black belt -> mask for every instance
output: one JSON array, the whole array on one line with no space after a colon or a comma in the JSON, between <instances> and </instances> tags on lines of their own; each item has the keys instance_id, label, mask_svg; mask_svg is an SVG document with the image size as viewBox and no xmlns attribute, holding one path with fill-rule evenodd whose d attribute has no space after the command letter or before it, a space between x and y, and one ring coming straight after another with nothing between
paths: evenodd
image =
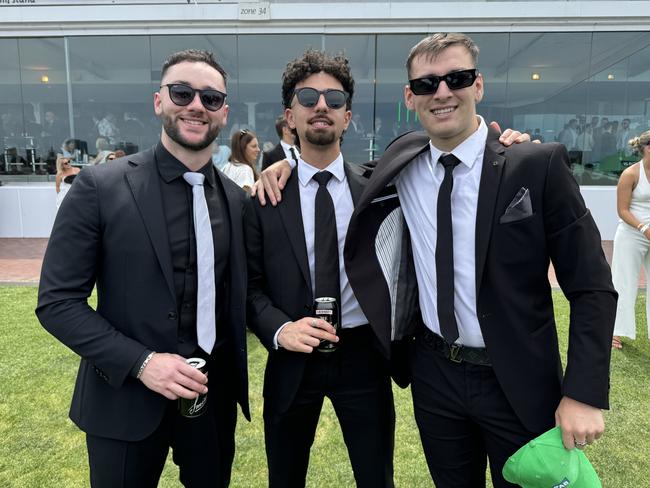
<instances>
[{"instance_id":1,"label":"black belt","mask_svg":"<svg viewBox=\"0 0 650 488\"><path fill-rule=\"evenodd\" d=\"M479 365L491 366L491 362L486 348L469 347L457 344L450 344L442 337L434 333L427 329L421 335L425 343L438 353L447 359L454 362L460 363L464 361L468 363Z\"/></svg>"}]
</instances>

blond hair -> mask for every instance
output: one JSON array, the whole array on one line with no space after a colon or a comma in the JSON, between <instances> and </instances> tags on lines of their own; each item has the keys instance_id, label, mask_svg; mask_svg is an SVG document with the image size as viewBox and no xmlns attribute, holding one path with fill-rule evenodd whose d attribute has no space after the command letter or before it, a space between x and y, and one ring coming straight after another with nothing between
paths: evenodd
<instances>
[{"instance_id":1,"label":"blond hair","mask_svg":"<svg viewBox=\"0 0 650 488\"><path fill-rule=\"evenodd\" d=\"M650 141L650 130L647 130L640 135L629 140L628 143L630 147L640 154L644 153L643 152L643 146L647 145Z\"/></svg>"},{"instance_id":2,"label":"blond hair","mask_svg":"<svg viewBox=\"0 0 650 488\"><path fill-rule=\"evenodd\" d=\"M64 157L62 154L58 154L60 155L57 155L56 164L56 169L57 173L62 173L63 171L63 163L66 159L69 163L72 160L68 157Z\"/></svg>"}]
</instances>

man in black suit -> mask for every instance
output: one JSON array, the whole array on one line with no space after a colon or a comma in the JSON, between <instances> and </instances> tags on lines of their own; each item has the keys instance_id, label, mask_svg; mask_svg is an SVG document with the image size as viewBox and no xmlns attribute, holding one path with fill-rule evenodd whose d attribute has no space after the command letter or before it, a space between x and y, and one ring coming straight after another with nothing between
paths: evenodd
<instances>
[{"instance_id":1,"label":"man in black suit","mask_svg":"<svg viewBox=\"0 0 650 488\"><path fill-rule=\"evenodd\" d=\"M250 202L237 186L212 168L211 144L227 121L226 74L209 52L189 50L173 54L163 63L161 89L154 96L154 111L164 121L160 142L152 149L81 171L58 214L43 262L37 315L46 329L82 357L70 412L71 419L86 433L92 487L156 487L170 447L180 471L180 480L186 487L228 486L233 458L237 402L248 419L245 325L246 266L241 215ZM207 237L194 232L195 191L184 179L198 176L202 180L207 210L203 224L212 231L214 253L197 253L198 241ZM178 398L193 399L207 391L207 412L193 419L179 415ZM211 278L202 264L213 260L215 289L202 297L203 286L196 276ZM206 359L211 384L208 391L207 376L186 363L185 358L198 356ZM86 300L97 284L97 310L91 309ZM206 317L212 327L197 331L197 317ZM197 332L211 333L211 338L206 344Z\"/></svg>"},{"instance_id":2,"label":"man in black suit","mask_svg":"<svg viewBox=\"0 0 650 488\"><path fill-rule=\"evenodd\" d=\"M521 445L557 424L561 426L566 449L589 445L605 431L601 409L608 408L610 346L617 297L601 247L600 235L568 169L566 148L558 144L519 144L507 148L497 143L497 136L475 112L483 94L483 80L476 67L479 47L462 34L436 34L421 41L412 49L407 62L409 83L405 90L406 106L416 111L426 131L406 134L393 142L378 163L350 221L345 250L346 270L356 295L373 327L392 330L391 338L408 342L414 409L428 465L437 487L484 487L487 457L495 487L512 486L500 475L504 463ZM550 283L547 276L549 261L553 262L559 282L571 305L567 367L562 373ZM414 273L401 273L410 267Z\"/></svg>"},{"instance_id":3,"label":"man in black suit","mask_svg":"<svg viewBox=\"0 0 650 488\"><path fill-rule=\"evenodd\" d=\"M348 223L364 182L361 169L345 163L340 151L340 137L350 123L354 84L346 58L333 58L319 51L308 51L289 65L283 76L282 93L286 117L290 127L296 130L302 151L297 167L286 185L283 202L276 207L255 205L255 211L246 215L245 224L249 271L248 324L269 351L264 387L265 439L271 487L305 487L309 455L324 397L330 398L338 417L358 487L393 487L394 406L387 361L389 332L370 326L349 285L341 259ZM327 322L313 318L314 299L321 296L337 297L341 312L341 329L338 336ZM323 352L316 350L321 340L337 341L336 352Z\"/></svg>"},{"instance_id":4,"label":"man in black suit","mask_svg":"<svg viewBox=\"0 0 650 488\"><path fill-rule=\"evenodd\" d=\"M274 163L283 160L294 160L300 155L295 145L295 136L292 130L289 126L283 113L276 119L275 126L280 141L272 150L263 152L262 167L262 171Z\"/></svg>"}]
</instances>

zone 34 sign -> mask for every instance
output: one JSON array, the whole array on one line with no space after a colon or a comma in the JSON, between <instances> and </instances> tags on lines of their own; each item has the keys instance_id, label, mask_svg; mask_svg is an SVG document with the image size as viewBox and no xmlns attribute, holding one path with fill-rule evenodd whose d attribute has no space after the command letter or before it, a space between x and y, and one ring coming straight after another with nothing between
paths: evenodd
<instances>
[{"instance_id":1,"label":"zone 34 sign","mask_svg":"<svg viewBox=\"0 0 650 488\"><path fill-rule=\"evenodd\" d=\"M239 20L270 20L270 11L269 2L257 2L255 3L239 3L238 8L239 12L238 16Z\"/></svg>"}]
</instances>

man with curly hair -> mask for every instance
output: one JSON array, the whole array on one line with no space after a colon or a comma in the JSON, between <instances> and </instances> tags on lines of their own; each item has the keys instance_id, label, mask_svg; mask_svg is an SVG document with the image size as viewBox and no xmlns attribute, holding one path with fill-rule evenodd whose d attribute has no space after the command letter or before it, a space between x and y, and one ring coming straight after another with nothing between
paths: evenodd
<instances>
[{"instance_id":1,"label":"man with curly hair","mask_svg":"<svg viewBox=\"0 0 650 488\"><path fill-rule=\"evenodd\" d=\"M377 344L384 343L383 332L372 328L357 301L348 281L342 257L348 224L365 182L360 168L346 163L341 153L342 135L350 123L354 82L347 59L310 50L288 64L282 79L282 95L287 122L300 141L301 153L297 167L286 184L283 203L276 207L255 205L255 211L245 217L245 226L249 271L248 324L269 351L264 388L264 420L270 487L305 487L309 456L324 398L330 398L338 417L358 487L393 487L394 408L387 357ZM340 329L338 333L327 322L313 318L311 310L316 297L336 297L340 310ZM321 352L318 345L324 340L335 342L336 351Z\"/></svg>"}]
</instances>

